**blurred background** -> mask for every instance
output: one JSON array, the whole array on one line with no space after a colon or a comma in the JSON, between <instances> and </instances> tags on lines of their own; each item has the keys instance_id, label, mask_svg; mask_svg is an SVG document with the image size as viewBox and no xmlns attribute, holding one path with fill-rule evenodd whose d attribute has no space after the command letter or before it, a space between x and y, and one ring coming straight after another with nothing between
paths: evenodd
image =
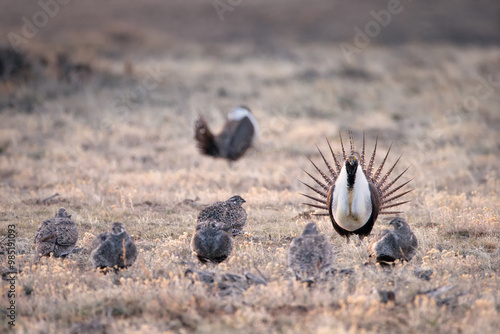
<instances>
[{"instance_id":1,"label":"blurred background","mask_svg":"<svg viewBox=\"0 0 500 334\"><path fill-rule=\"evenodd\" d=\"M449 180L458 178L481 183L498 162L494 157L498 151L500 58L500 3L493 1L333 1L268 1L217 0L188 3L184 1L88 1L46 0L3 3L0 13L0 107L2 126L0 149L5 154L47 163L48 152L59 152L65 156L58 167L82 167L83 158L98 157L132 164L131 169L173 169L215 163L197 155L192 138L193 119L200 113L204 114L217 133L230 109L241 104L249 105L261 123L262 135L259 154L262 158L277 155L292 157L298 154L315 155L314 144L322 137L330 137L350 127L356 133L380 134L383 140L398 141L414 153L408 160L418 166L433 166L449 176L436 181L443 186L451 186ZM23 167L6 165L4 174L10 177ZM482 163L474 163L474 154L484 154ZM461 150L462 160L448 146ZM426 154L431 150L436 152L433 158ZM439 155L447 162L439 164ZM178 152L172 156L164 152Z\"/></svg>"},{"instance_id":2,"label":"blurred background","mask_svg":"<svg viewBox=\"0 0 500 334\"><path fill-rule=\"evenodd\" d=\"M196 2L147 0L140 3L133 1L104 1L91 0L83 2L63 0L47 0L38 2L28 1L4 2L0 15L0 37L4 50L0 63L0 75L4 80L33 78L43 72L43 78L54 77L73 83L88 80L86 73L93 69L120 75L132 75L136 68L151 60L164 57L184 60L200 55L211 59L214 72L225 62L257 56L297 62L300 58L295 51L310 51L312 56L316 48L328 47L333 60L339 54L343 56L338 60L348 64L355 64L364 58L362 52L352 53L352 47L363 46L357 50L380 46L423 45L477 47L487 48L500 44L500 3L484 0L430 1L358 1L354 2L332 1L315 1L307 4L302 1L273 1L213 0ZM11 107L30 111L41 104L39 100L59 96L57 92L42 92L36 97L22 97L1 85L0 110ZM24 60L7 54L10 46L23 50ZM303 73L306 80L321 75L319 66ZM178 84L177 89L184 89L189 95L190 86ZM358 37L358 31L371 34L367 37ZM185 108L185 101L177 101L181 108ZM389 13L393 13L387 19L381 12ZM224 87L219 92L223 95L228 93ZM346 50L351 51L350 56L346 56Z\"/></svg>"},{"instance_id":3,"label":"blurred background","mask_svg":"<svg viewBox=\"0 0 500 334\"><path fill-rule=\"evenodd\" d=\"M230 43L251 45L261 51L271 52L290 42L309 44L318 43L336 43L352 40L354 26L362 27L373 18L369 12L386 9L391 1L358 1L352 2L319 0L311 2L278 0L270 3L266 1L222 0L199 1L188 3L178 0L167 1L147 0L143 2L110 0L104 2L95 0L83 2L65 0L68 4L63 5L55 2L61 7L36 36L37 41L75 46L95 47L103 43L129 51L141 52L148 41L158 48L171 47L173 52L184 44L194 43L198 45L211 46ZM390 25L379 34L373 44L402 44L412 42L441 43L476 45L497 45L500 41L500 5L495 1L483 0L431 1L414 1L402 0L391 2L400 5L404 10L392 17ZM3 41L9 31L19 32L25 15L29 20L42 7L32 1L17 1L3 4L0 16ZM52 1L46 0L47 5Z\"/></svg>"}]
</instances>

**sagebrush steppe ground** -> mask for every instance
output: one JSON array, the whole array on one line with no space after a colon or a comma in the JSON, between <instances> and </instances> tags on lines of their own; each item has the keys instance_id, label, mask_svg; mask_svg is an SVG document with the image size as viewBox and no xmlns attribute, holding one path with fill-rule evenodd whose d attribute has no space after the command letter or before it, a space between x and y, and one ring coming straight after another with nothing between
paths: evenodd
<instances>
[{"instance_id":1,"label":"sagebrush steppe ground","mask_svg":"<svg viewBox=\"0 0 500 334\"><path fill-rule=\"evenodd\" d=\"M92 75L72 83L60 83L48 67L24 83L0 83L9 101L0 113L0 235L7 235L7 224L16 224L17 264L22 271L16 279L17 330L25 332L184 332L418 333L497 333L500 326L500 134L500 47L489 47L415 44L404 46L374 46L366 49L349 64L337 45L313 44L306 47L291 43L286 52L260 53L244 44L234 43L218 49L186 43L176 52L154 50L152 55L133 58L100 53L106 42L71 54L93 65ZM327 151L326 137L333 143L334 151L339 152L338 134L352 128L358 149L364 131L370 151L378 134L380 155L392 142L391 164L404 152L397 170L411 166L406 174L413 189L403 214L420 240L416 258L387 272L378 266L366 266L368 240L347 242L335 233L327 217L314 217L299 193L308 191L298 180L308 181L303 169L314 171L308 159L321 161L315 145ZM141 249L137 262L128 270L106 276L92 270L87 255L81 254L66 260L46 259L36 263L32 239L40 222L53 216L59 207L68 208L80 230L79 246L86 247L91 237L109 229L113 221L123 221ZM236 194L242 195L249 216L244 236L235 239L235 248L228 260L218 266L198 264L189 246L197 215L203 206ZM193 139L193 120L202 112L216 131L222 126L224 114L240 103L251 107L260 124L262 133L254 149L233 165L198 155ZM317 221L320 231L330 237L335 251L335 269L354 268L351 275L333 275L311 287L296 281L287 269L287 247L309 221ZM222 280L223 273L243 274L248 271L267 278L267 285L242 286ZM217 283L209 284L185 275L186 269L214 271ZM158 84L141 97L136 91L152 70L159 79ZM414 270L433 270L429 280L415 275ZM395 299L383 304L382 297L386 291L395 293ZM381 216L373 233L389 227ZM1 330L12 329L2 318ZM1 255L1 267L6 267L6 256ZM57 192L57 197L42 201Z\"/></svg>"}]
</instances>

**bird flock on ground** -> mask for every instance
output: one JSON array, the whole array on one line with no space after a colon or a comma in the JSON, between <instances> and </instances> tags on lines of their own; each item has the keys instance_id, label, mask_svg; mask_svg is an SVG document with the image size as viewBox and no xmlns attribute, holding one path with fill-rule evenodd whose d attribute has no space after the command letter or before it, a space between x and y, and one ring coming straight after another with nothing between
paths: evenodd
<instances>
[{"instance_id":1,"label":"bird flock on ground","mask_svg":"<svg viewBox=\"0 0 500 334\"><path fill-rule=\"evenodd\" d=\"M310 159L319 177L304 171L314 181L314 185L302 183L315 194L301 194L316 203L303 203L322 211L314 215L329 217L336 232L347 240L353 235L358 235L360 240L370 235L379 215L395 215L402 212L393 209L407 202L400 199L410 192L404 188L411 180L397 184L408 168L393 178L392 173L401 157L384 173L383 169L391 149L390 146L379 166L375 166L378 140L376 140L369 161L365 153L365 136L363 135L361 152L355 151L353 135L349 132L350 149L347 153L340 135L341 154L335 154L329 141L328 146L334 163L329 163L322 151L318 148L322 160L328 171L324 172ZM238 194L225 201L217 202L205 208L199 213L191 241L191 250L201 263L216 264L224 262L234 250L234 239L244 234L248 214L242 206L246 201ZM254 143L259 133L258 123L249 108L241 106L231 111L221 133L214 135L202 115L195 121L194 136L200 153L217 158L227 159L230 163L242 157ZM288 265L298 280L315 280L333 269L335 256L330 239L325 235L318 232L316 223L311 222L306 225L302 234L291 241L288 251ZM104 272L121 270L131 266L139 255L133 238L122 223L114 222L110 231L99 234L92 242L90 248L90 257L93 267ZM388 223L394 230L384 229L369 241L369 257L367 263L374 262L387 266L396 261L410 261L416 254L418 242L408 223L402 218L396 216ZM75 251L78 235L78 228L65 209L61 207L54 218L42 222L36 233L34 242L37 256L65 257Z\"/></svg>"}]
</instances>

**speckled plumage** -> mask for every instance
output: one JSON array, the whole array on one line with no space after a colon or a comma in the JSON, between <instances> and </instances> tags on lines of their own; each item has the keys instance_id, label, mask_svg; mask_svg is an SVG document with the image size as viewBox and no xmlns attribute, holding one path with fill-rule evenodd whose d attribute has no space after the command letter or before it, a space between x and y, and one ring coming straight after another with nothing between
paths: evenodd
<instances>
[{"instance_id":1,"label":"speckled plumage","mask_svg":"<svg viewBox=\"0 0 500 334\"><path fill-rule=\"evenodd\" d=\"M196 222L200 223L210 221L220 222L231 227L231 232L233 236L241 234L246 223L247 215L246 211L241 205L247 201L237 195L225 201L217 202L201 211Z\"/></svg>"},{"instance_id":2,"label":"speckled plumage","mask_svg":"<svg viewBox=\"0 0 500 334\"><path fill-rule=\"evenodd\" d=\"M94 268L104 268L108 267L123 268L131 266L135 261L137 259L138 253L133 237L127 233L122 223L118 222L114 222L112 229L112 232L107 234L103 233L99 235L93 243L99 244L98 246L91 254L92 263ZM104 241L101 240L105 237Z\"/></svg>"},{"instance_id":3,"label":"speckled plumage","mask_svg":"<svg viewBox=\"0 0 500 334\"><path fill-rule=\"evenodd\" d=\"M197 225L191 241L191 248L196 254L201 263L205 263L209 261L215 263L219 263L225 260L230 254L233 248L233 240L230 226L220 222L214 221L208 221Z\"/></svg>"},{"instance_id":4,"label":"speckled plumage","mask_svg":"<svg viewBox=\"0 0 500 334\"><path fill-rule=\"evenodd\" d=\"M44 221L39 227L36 233L34 241L37 256L48 256L52 253L54 257L58 257L65 256L72 252L78 239L78 229L75 223L71 219L71 217L64 208L60 208L54 218Z\"/></svg>"},{"instance_id":5,"label":"speckled plumage","mask_svg":"<svg viewBox=\"0 0 500 334\"><path fill-rule=\"evenodd\" d=\"M309 223L305 228L301 236L296 237L292 242L289 248L288 255L288 260L289 266L293 271L297 278L303 279L314 278L318 277L332 267L334 258L332 246L329 240L325 235L319 234L315 223Z\"/></svg>"},{"instance_id":6,"label":"speckled plumage","mask_svg":"<svg viewBox=\"0 0 500 334\"><path fill-rule=\"evenodd\" d=\"M410 261L415 255L417 250L418 244L416 237L405 220L401 218L394 218L389 224L393 226L395 230L384 230L372 239L369 246L370 252L370 256L375 258L377 262L392 262L399 259L401 260Z\"/></svg>"}]
</instances>

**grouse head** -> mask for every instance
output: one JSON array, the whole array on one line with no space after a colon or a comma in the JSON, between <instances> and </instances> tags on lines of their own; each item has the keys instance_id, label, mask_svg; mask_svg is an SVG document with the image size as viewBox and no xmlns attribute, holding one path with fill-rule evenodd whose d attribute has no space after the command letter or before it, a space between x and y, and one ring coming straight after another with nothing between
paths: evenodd
<instances>
[{"instance_id":1,"label":"grouse head","mask_svg":"<svg viewBox=\"0 0 500 334\"><path fill-rule=\"evenodd\" d=\"M71 215L68 214L65 208L60 208L57 213L55 217L58 218L71 218Z\"/></svg>"},{"instance_id":2,"label":"grouse head","mask_svg":"<svg viewBox=\"0 0 500 334\"><path fill-rule=\"evenodd\" d=\"M246 202L243 198L238 195L236 195L232 197L226 202L233 203L239 205L241 205Z\"/></svg>"},{"instance_id":3,"label":"grouse head","mask_svg":"<svg viewBox=\"0 0 500 334\"><path fill-rule=\"evenodd\" d=\"M213 229L217 229L218 231L219 227L219 224L215 221L210 221L207 225L208 228Z\"/></svg>"},{"instance_id":4,"label":"grouse head","mask_svg":"<svg viewBox=\"0 0 500 334\"><path fill-rule=\"evenodd\" d=\"M345 163L346 171L348 175L349 176L354 177L356 173L358 167L359 161L359 154L355 152L354 151L352 156L351 154L346 160Z\"/></svg>"},{"instance_id":5,"label":"grouse head","mask_svg":"<svg viewBox=\"0 0 500 334\"><path fill-rule=\"evenodd\" d=\"M231 226L214 220L213 221L209 221L206 225L206 228L214 230L219 231L229 232L231 230Z\"/></svg>"},{"instance_id":6,"label":"grouse head","mask_svg":"<svg viewBox=\"0 0 500 334\"><path fill-rule=\"evenodd\" d=\"M305 228L302 234L303 235L314 235L318 234L317 227L316 223L312 222L313 223L308 223Z\"/></svg>"},{"instance_id":7,"label":"grouse head","mask_svg":"<svg viewBox=\"0 0 500 334\"><path fill-rule=\"evenodd\" d=\"M395 230L402 230L408 228L409 228L408 223L403 219L398 217L393 219L388 223L393 226Z\"/></svg>"},{"instance_id":8,"label":"grouse head","mask_svg":"<svg viewBox=\"0 0 500 334\"><path fill-rule=\"evenodd\" d=\"M114 222L112 226L112 233L115 234L119 234L125 231L125 229L122 223L120 222Z\"/></svg>"}]
</instances>

